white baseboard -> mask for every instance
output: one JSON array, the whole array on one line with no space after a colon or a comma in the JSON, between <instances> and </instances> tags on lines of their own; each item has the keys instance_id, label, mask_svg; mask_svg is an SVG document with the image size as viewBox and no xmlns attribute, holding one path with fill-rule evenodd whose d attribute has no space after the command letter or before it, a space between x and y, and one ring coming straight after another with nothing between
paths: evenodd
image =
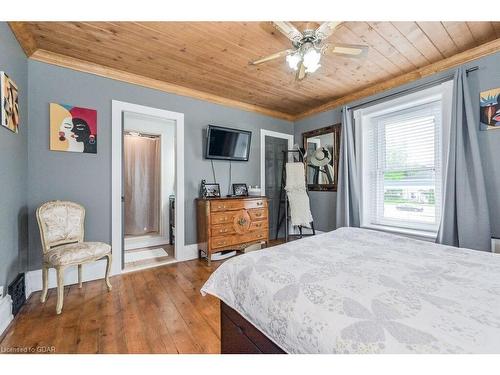
<instances>
[{"instance_id":1,"label":"white baseboard","mask_svg":"<svg viewBox=\"0 0 500 375\"><path fill-rule=\"evenodd\" d=\"M101 260L94 263L83 265L83 269L82 274L84 282L103 279L105 275L106 260ZM42 290L42 270L40 269L26 272L26 299L34 292ZM198 244L194 244L190 245L185 245L182 251L179 251L176 255L176 261L185 261L199 258L198 257ZM64 276L64 285L72 285L78 283L78 279L77 266L67 267ZM49 269L49 289L57 286L56 272L55 269Z\"/></svg>"},{"instance_id":2,"label":"white baseboard","mask_svg":"<svg viewBox=\"0 0 500 375\"><path fill-rule=\"evenodd\" d=\"M9 294L3 297L0 296L0 337L13 319L12 308L12 300Z\"/></svg>"},{"instance_id":3,"label":"white baseboard","mask_svg":"<svg viewBox=\"0 0 500 375\"><path fill-rule=\"evenodd\" d=\"M492 252L496 253L500 253L500 239L498 239L492 238Z\"/></svg>"},{"instance_id":4,"label":"white baseboard","mask_svg":"<svg viewBox=\"0 0 500 375\"><path fill-rule=\"evenodd\" d=\"M91 281L100 279L104 279L106 264L106 260L100 260L96 262L83 265L82 275L83 281ZM26 272L26 299L34 292L42 290L42 270L40 269ZM70 285L78 283L78 275L77 266L72 266L65 269L64 276L64 285ZM55 269L49 269L49 281L48 285L49 289L57 286L56 272Z\"/></svg>"},{"instance_id":5,"label":"white baseboard","mask_svg":"<svg viewBox=\"0 0 500 375\"><path fill-rule=\"evenodd\" d=\"M176 259L179 261L185 261L190 260L197 259L199 255L198 254L199 250L198 249L198 244L192 244L190 245L185 245L183 250L182 253L176 252Z\"/></svg>"}]
</instances>

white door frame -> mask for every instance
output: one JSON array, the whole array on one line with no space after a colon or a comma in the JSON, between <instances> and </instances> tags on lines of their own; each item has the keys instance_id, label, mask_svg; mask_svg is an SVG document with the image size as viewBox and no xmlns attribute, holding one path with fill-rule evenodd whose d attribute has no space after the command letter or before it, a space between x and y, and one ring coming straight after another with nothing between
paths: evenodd
<instances>
[{"instance_id":1,"label":"white door frame","mask_svg":"<svg viewBox=\"0 0 500 375\"><path fill-rule=\"evenodd\" d=\"M185 233L184 226L184 114L130 103L113 100L112 103L112 253L113 257L112 274L118 274L122 273L122 258L123 254L122 241L123 230L122 215L122 160L123 112L131 112L163 118L175 121L176 133L175 151L176 163L175 189L176 201L176 208L175 223L176 231L175 254L176 259L184 259L186 248L184 238Z\"/></svg>"},{"instance_id":2,"label":"white door frame","mask_svg":"<svg viewBox=\"0 0 500 375\"><path fill-rule=\"evenodd\" d=\"M269 136L288 140L288 150L292 149L294 144L294 135L290 134L261 129L261 137L260 146L261 150L260 163L260 172L261 194L265 196L265 136Z\"/></svg>"},{"instance_id":3,"label":"white door frame","mask_svg":"<svg viewBox=\"0 0 500 375\"><path fill-rule=\"evenodd\" d=\"M133 236L124 240L126 250L169 244L169 195L173 193L172 189L167 189L168 186L175 190L174 184L175 180L175 123L162 118L147 116L135 113L131 113L127 111L130 117L124 117L123 130L126 132L134 131L140 133L159 136L161 145L160 180L161 187L159 233L152 234L150 233L137 236ZM129 123L125 120L129 118ZM137 118L141 119L137 123Z\"/></svg>"}]
</instances>

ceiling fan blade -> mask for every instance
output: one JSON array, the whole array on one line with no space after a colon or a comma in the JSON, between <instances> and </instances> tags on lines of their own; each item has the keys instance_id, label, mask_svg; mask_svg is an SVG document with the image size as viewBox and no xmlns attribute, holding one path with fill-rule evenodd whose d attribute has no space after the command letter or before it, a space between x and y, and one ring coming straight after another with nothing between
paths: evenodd
<instances>
[{"instance_id":1,"label":"ceiling fan blade","mask_svg":"<svg viewBox=\"0 0 500 375\"><path fill-rule=\"evenodd\" d=\"M323 40L327 38L332 35L335 30L342 22L324 22L317 28L315 32L315 36L320 40Z\"/></svg>"},{"instance_id":2,"label":"ceiling fan blade","mask_svg":"<svg viewBox=\"0 0 500 375\"><path fill-rule=\"evenodd\" d=\"M249 62L250 65L256 65L264 63L282 57L284 57L294 52L294 50L292 49L287 49L261 58Z\"/></svg>"},{"instance_id":3,"label":"ceiling fan blade","mask_svg":"<svg viewBox=\"0 0 500 375\"><path fill-rule=\"evenodd\" d=\"M273 21L272 23L275 28L282 33L289 39L293 42L297 42L297 43L303 38L303 34L292 24L290 22L282 21Z\"/></svg>"},{"instance_id":4,"label":"ceiling fan blade","mask_svg":"<svg viewBox=\"0 0 500 375\"><path fill-rule=\"evenodd\" d=\"M332 54L350 57L358 58L363 57L367 54L369 47L364 45L348 44L325 44L322 49L322 54Z\"/></svg>"},{"instance_id":5,"label":"ceiling fan blade","mask_svg":"<svg viewBox=\"0 0 500 375\"><path fill-rule=\"evenodd\" d=\"M298 68L295 79L296 81L300 81L304 79L306 75L306 69L303 63L304 62L301 62Z\"/></svg>"}]
</instances>

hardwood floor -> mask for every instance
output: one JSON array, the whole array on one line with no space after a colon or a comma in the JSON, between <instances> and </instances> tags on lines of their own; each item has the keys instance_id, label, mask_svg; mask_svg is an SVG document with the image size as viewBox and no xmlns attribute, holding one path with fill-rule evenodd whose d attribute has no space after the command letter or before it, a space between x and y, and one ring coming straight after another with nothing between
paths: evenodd
<instances>
[{"instance_id":1,"label":"hardwood floor","mask_svg":"<svg viewBox=\"0 0 500 375\"><path fill-rule=\"evenodd\" d=\"M110 278L114 289L108 293L103 280L84 283L82 290L76 285L66 286L63 312L60 316L55 313L56 296L55 289L50 289L46 304L39 303L40 292L33 293L8 330L0 344L0 353L12 352L95 353L220 353L220 319L218 298L200 295L200 288L221 262L213 262L209 268L204 261L193 260L120 275Z\"/></svg>"}]
</instances>

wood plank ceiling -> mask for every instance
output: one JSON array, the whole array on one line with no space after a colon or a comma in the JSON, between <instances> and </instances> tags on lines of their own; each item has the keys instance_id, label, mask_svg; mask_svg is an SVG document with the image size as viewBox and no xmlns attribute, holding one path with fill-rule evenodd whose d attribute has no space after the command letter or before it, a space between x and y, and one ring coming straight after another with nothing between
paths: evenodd
<instances>
[{"instance_id":1,"label":"wood plank ceiling","mask_svg":"<svg viewBox=\"0 0 500 375\"><path fill-rule=\"evenodd\" d=\"M320 69L299 83L294 80L294 75L282 58L256 67L249 65L248 61L291 47L290 42L267 22L11 22L11 27L28 55L35 59L86 70L85 64L90 63L88 70L103 75L120 72L120 77L125 77L123 72L132 73L139 84L142 76L150 82L166 82L166 90L236 106L239 102L243 108L287 119L294 119L342 103L342 98L355 99L364 93L368 95L387 88L387 82L399 84L423 76L422 72L443 69L499 49L500 22L344 22L328 40L332 42L363 44L370 46L368 54L364 59L351 59L339 56L323 56ZM301 30L318 27L318 23L293 22ZM464 52L489 42L488 48L470 56ZM462 52L461 58L453 58Z\"/></svg>"}]
</instances>

